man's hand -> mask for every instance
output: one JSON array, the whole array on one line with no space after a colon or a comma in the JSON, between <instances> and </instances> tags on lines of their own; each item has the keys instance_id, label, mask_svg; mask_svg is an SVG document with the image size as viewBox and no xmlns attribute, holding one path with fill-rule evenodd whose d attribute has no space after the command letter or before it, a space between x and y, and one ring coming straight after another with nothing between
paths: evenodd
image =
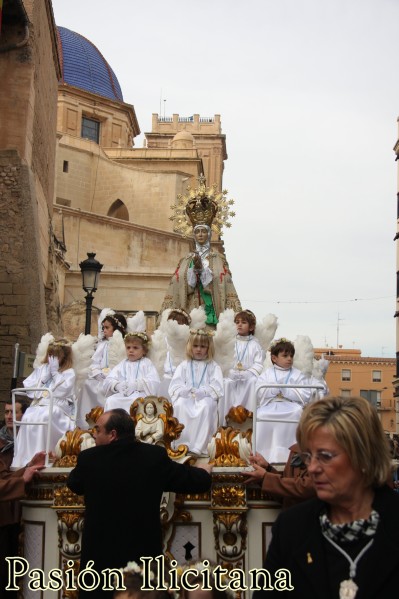
<instances>
[{"instance_id":1,"label":"man's hand","mask_svg":"<svg viewBox=\"0 0 399 599\"><path fill-rule=\"evenodd\" d=\"M44 467L45 463L46 454L45 450L40 452L36 453L29 463L28 463L27 467Z\"/></svg>"},{"instance_id":2,"label":"man's hand","mask_svg":"<svg viewBox=\"0 0 399 599\"><path fill-rule=\"evenodd\" d=\"M254 483L259 484L261 484L263 479L266 472L266 470L260 466L255 463L253 465L254 470L253 471L249 471L243 472L243 476L245 477L243 481L246 484Z\"/></svg>"},{"instance_id":3,"label":"man's hand","mask_svg":"<svg viewBox=\"0 0 399 599\"><path fill-rule=\"evenodd\" d=\"M44 468L44 464L43 466L30 466L26 468L23 474L23 479L25 483L26 484L32 481L32 480L39 472L41 470Z\"/></svg>"},{"instance_id":4,"label":"man's hand","mask_svg":"<svg viewBox=\"0 0 399 599\"><path fill-rule=\"evenodd\" d=\"M249 457L249 460L250 464L260 466L266 470L268 468L269 464L265 459L260 453L257 452L253 455L252 453Z\"/></svg>"},{"instance_id":5,"label":"man's hand","mask_svg":"<svg viewBox=\"0 0 399 599\"><path fill-rule=\"evenodd\" d=\"M196 467L199 468L203 469L209 473L210 474L211 474L213 467L213 465L209 463L202 463L200 464L196 464Z\"/></svg>"}]
</instances>

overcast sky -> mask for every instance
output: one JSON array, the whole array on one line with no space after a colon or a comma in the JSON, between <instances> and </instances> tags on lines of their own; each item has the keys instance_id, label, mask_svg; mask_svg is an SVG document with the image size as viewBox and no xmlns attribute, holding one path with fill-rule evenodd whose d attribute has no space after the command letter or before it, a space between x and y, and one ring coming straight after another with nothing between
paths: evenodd
<instances>
[{"instance_id":1,"label":"overcast sky","mask_svg":"<svg viewBox=\"0 0 399 599\"><path fill-rule=\"evenodd\" d=\"M397 172L393 147L397 138L397 119L399 112L399 1L394 0L198 0L53 0L56 23L85 36L97 46L117 75L126 102L134 105L142 133L150 131L152 112L183 116L220 114L229 157L225 164L224 186L236 203L233 227L224 234L226 253L241 302L260 318L272 311L279 318L278 335L294 339L298 334L307 334L317 346L361 348L363 356L395 356L395 252ZM135 140L136 147L142 147L143 135Z\"/></svg>"}]
</instances>

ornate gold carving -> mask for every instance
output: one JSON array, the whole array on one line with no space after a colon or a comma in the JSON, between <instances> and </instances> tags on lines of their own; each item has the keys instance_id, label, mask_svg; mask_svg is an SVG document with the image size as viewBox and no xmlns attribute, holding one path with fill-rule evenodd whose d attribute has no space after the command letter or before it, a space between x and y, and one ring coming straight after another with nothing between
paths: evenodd
<instances>
[{"instance_id":1,"label":"ornate gold carving","mask_svg":"<svg viewBox=\"0 0 399 599\"><path fill-rule=\"evenodd\" d=\"M212 491L212 497L211 506L214 507L228 508L237 507L246 507L246 490L244 485L224 484L213 486Z\"/></svg>"},{"instance_id":2,"label":"ornate gold carving","mask_svg":"<svg viewBox=\"0 0 399 599\"><path fill-rule=\"evenodd\" d=\"M235 511L231 512L213 512L214 528L215 548L221 559L233 560L235 561L241 557L246 549L247 529L247 524L246 513L241 511Z\"/></svg>"},{"instance_id":3,"label":"ornate gold carving","mask_svg":"<svg viewBox=\"0 0 399 599\"><path fill-rule=\"evenodd\" d=\"M226 417L227 420L231 422L239 423L239 424L243 423L247 420L253 418L253 413L240 405L230 408L230 409Z\"/></svg>"},{"instance_id":4,"label":"ornate gold carving","mask_svg":"<svg viewBox=\"0 0 399 599\"><path fill-rule=\"evenodd\" d=\"M60 560L63 571L72 568L76 577L79 570L82 539L82 534L84 522L84 513L80 510L57 510L58 526L58 544L60 555ZM62 597L68 599L77 599L78 591L68 590L63 588Z\"/></svg>"},{"instance_id":5,"label":"ornate gold carving","mask_svg":"<svg viewBox=\"0 0 399 599\"><path fill-rule=\"evenodd\" d=\"M210 492L205 492L207 493L197 494L184 494L180 495L184 498L184 501L194 502L200 502L209 501L210 499Z\"/></svg>"},{"instance_id":6,"label":"ornate gold carving","mask_svg":"<svg viewBox=\"0 0 399 599\"><path fill-rule=\"evenodd\" d=\"M227 483L242 484L243 482L243 478L242 474L236 472L231 474L227 472L221 473L217 473L213 472L212 475L212 480L214 484L217 483Z\"/></svg>"},{"instance_id":7,"label":"ornate gold carving","mask_svg":"<svg viewBox=\"0 0 399 599\"><path fill-rule=\"evenodd\" d=\"M214 438L216 448L214 459L210 462L217 466L240 467L248 465L240 456L239 444L236 438L241 432L231 427L219 427L219 428Z\"/></svg>"},{"instance_id":8,"label":"ornate gold carving","mask_svg":"<svg viewBox=\"0 0 399 599\"><path fill-rule=\"evenodd\" d=\"M74 430L67 431L59 445L61 453L61 457L55 460L54 466L61 467L76 467L77 457L81 450L82 442L85 441L89 434L90 436L92 431L83 430L79 428L75 428Z\"/></svg>"},{"instance_id":9,"label":"ornate gold carving","mask_svg":"<svg viewBox=\"0 0 399 599\"><path fill-rule=\"evenodd\" d=\"M86 420L90 426L91 424L92 428L97 421L100 416L104 413L104 409L102 407L98 406L94 408L92 408L92 410L87 414L86 415Z\"/></svg>"},{"instance_id":10,"label":"ornate gold carving","mask_svg":"<svg viewBox=\"0 0 399 599\"><path fill-rule=\"evenodd\" d=\"M66 486L61 486L54 489L54 507L69 507L84 506L84 501L83 496L79 496L75 494Z\"/></svg>"},{"instance_id":11,"label":"ornate gold carving","mask_svg":"<svg viewBox=\"0 0 399 599\"><path fill-rule=\"evenodd\" d=\"M58 545L60 549L61 554L69 559L79 557L81 552L81 541L84 519L83 513L80 511L63 511L57 510L58 522L58 533L59 541Z\"/></svg>"}]
</instances>

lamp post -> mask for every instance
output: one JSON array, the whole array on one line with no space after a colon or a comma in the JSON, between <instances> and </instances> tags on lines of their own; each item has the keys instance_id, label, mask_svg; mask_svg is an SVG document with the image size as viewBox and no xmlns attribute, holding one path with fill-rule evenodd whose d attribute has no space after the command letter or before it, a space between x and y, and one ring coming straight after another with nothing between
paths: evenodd
<instances>
[{"instance_id":1,"label":"lamp post","mask_svg":"<svg viewBox=\"0 0 399 599\"><path fill-rule=\"evenodd\" d=\"M86 303L86 312L85 335L90 334L91 326L91 317L93 297L93 293L97 290L100 272L103 266L95 258L96 253L87 253L88 258L79 264L82 274L82 285L87 294L85 297Z\"/></svg>"}]
</instances>

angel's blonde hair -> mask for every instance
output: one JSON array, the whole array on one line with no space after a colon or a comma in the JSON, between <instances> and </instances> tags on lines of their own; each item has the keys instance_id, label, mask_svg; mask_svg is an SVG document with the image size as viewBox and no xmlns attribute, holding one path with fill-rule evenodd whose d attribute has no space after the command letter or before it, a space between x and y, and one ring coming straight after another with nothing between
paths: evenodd
<instances>
[{"instance_id":1,"label":"angel's blonde hair","mask_svg":"<svg viewBox=\"0 0 399 599\"><path fill-rule=\"evenodd\" d=\"M193 359L193 345L199 345L207 348L207 355L206 360L209 361L213 359L215 353L213 340L212 335L207 332L203 330L198 330L194 331L190 331L190 333L186 348L186 355L188 359Z\"/></svg>"}]
</instances>

